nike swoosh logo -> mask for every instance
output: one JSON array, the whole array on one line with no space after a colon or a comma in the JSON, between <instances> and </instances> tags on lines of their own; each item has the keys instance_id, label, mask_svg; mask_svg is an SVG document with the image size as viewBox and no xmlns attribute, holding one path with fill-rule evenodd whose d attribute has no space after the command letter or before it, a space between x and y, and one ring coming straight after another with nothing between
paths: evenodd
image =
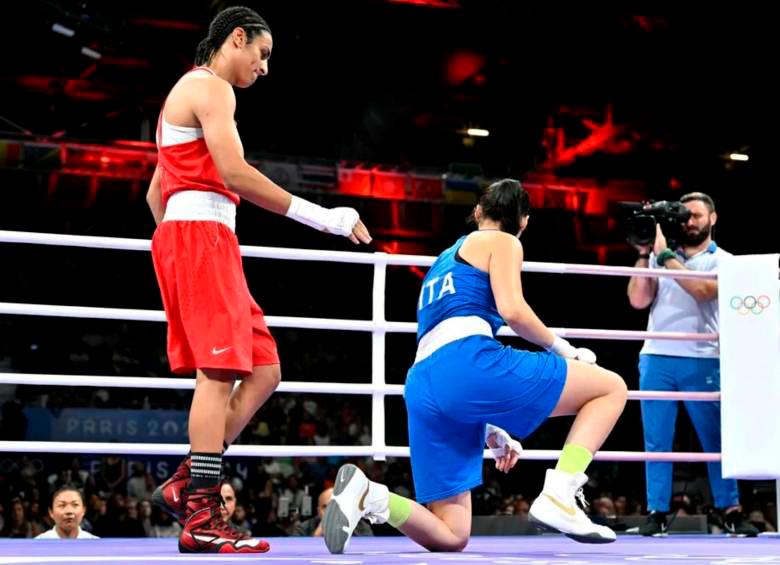
<instances>
[{"instance_id":1,"label":"nike swoosh logo","mask_svg":"<svg viewBox=\"0 0 780 565\"><path fill-rule=\"evenodd\" d=\"M177 495L176 491L174 490L172 494L173 500L178 503L179 501L179 497Z\"/></svg>"},{"instance_id":2,"label":"nike swoosh logo","mask_svg":"<svg viewBox=\"0 0 780 565\"><path fill-rule=\"evenodd\" d=\"M358 507L361 512L365 510L365 499L369 491L370 485L370 484L366 487L365 491L361 497L359 501Z\"/></svg>"},{"instance_id":3,"label":"nike swoosh logo","mask_svg":"<svg viewBox=\"0 0 780 565\"><path fill-rule=\"evenodd\" d=\"M212 355L218 355L232 349L232 345L224 348L218 349L215 346L211 351Z\"/></svg>"},{"instance_id":4,"label":"nike swoosh logo","mask_svg":"<svg viewBox=\"0 0 780 565\"><path fill-rule=\"evenodd\" d=\"M565 505L555 498L547 494L544 495L556 506L567 514L572 516L576 515L576 508Z\"/></svg>"}]
</instances>

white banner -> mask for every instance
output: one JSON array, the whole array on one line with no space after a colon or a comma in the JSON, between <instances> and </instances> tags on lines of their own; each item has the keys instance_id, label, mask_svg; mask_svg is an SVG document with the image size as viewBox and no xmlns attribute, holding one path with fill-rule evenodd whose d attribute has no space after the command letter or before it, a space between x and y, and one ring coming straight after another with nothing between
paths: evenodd
<instances>
[{"instance_id":1,"label":"white banner","mask_svg":"<svg viewBox=\"0 0 780 565\"><path fill-rule=\"evenodd\" d=\"M723 477L742 479L761 479L780 478L780 284L778 280L778 254L767 255L729 256L719 258L718 271L720 334L722 452Z\"/></svg>"}]
</instances>

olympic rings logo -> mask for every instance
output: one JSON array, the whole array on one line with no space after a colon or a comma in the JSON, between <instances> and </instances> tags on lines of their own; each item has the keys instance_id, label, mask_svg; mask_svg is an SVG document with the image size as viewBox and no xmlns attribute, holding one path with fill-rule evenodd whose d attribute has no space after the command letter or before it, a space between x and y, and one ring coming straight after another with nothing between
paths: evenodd
<instances>
[{"instance_id":1,"label":"olympic rings logo","mask_svg":"<svg viewBox=\"0 0 780 565\"><path fill-rule=\"evenodd\" d=\"M761 295L757 297L750 295L744 297L734 296L730 299L730 304L731 308L737 311L741 315L746 315L751 312L756 315L760 315L763 311L769 307L771 303L769 296L765 295Z\"/></svg>"}]
</instances>

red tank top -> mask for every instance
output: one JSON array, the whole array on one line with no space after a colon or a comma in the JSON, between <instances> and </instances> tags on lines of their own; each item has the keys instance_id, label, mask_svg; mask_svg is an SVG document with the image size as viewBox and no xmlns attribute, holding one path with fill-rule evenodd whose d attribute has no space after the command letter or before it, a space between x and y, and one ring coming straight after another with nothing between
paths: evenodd
<instances>
[{"instance_id":1,"label":"red tank top","mask_svg":"<svg viewBox=\"0 0 780 565\"><path fill-rule=\"evenodd\" d=\"M238 205L240 198L225 185L208 150L201 128L178 126L166 123L162 109L158 119L157 134L158 162L163 205L165 205L172 194L185 190L195 190L216 192L229 198ZM188 72L202 70L214 74L212 70L205 67L197 67Z\"/></svg>"}]
</instances>

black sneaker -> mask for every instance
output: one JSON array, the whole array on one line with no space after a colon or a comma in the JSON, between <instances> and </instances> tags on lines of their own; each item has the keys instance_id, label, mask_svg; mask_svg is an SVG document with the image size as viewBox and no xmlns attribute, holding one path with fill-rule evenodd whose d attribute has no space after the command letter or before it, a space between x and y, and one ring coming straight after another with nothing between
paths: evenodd
<instances>
[{"instance_id":1,"label":"black sneaker","mask_svg":"<svg viewBox=\"0 0 780 565\"><path fill-rule=\"evenodd\" d=\"M725 515L724 524L725 529L728 534L739 537L756 537L759 533L758 529L746 519L744 514L739 510L733 510Z\"/></svg>"},{"instance_id":2,"label":"black sneaker","mask_svg":"<svg viewBox=\"0 0 780 565\"><path fill-rule=\"evenodd\" d=\"M645 524L639 527L638 531L640 535L658 537L667 535L668 527L666 518L667 514L663 512L653 511L648 516Z\"/></svg>"}]
</instances>

